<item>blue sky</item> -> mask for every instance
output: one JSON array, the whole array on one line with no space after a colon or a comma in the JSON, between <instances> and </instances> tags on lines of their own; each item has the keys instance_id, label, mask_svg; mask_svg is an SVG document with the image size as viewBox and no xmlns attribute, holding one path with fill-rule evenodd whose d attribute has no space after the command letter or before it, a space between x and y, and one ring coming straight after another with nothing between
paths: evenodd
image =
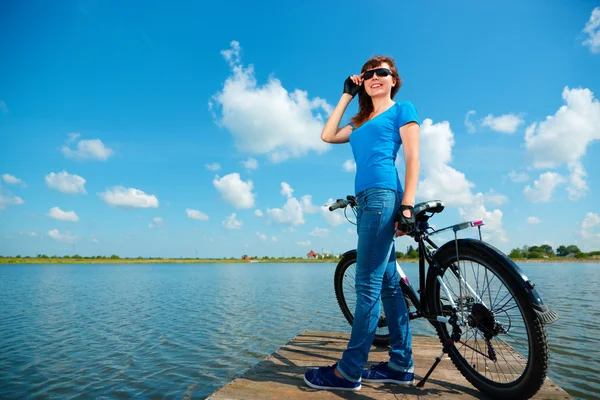
<instances>
[{"instance_id":1,"label":"blue sky","mask_svg":"<svg viewBox=\"0 0 600 400\"><path fill-rule=\"evenodd\" d=\"M159 2L64 1L52 5L38 2L2 2L0 12L0 255L64 254L180 257L303 256L309 251L340 253L356 246L355 229L340 212L329 213L322 207L353 192L352 154L349 145L328 145L319 140L322 124L339 99L345 77L359 72L363 63L375 53L395 57L404 83L395 100L413 102L421 120L421 170L417 200L442 199L448 207L431 221L437 228L468 219L486 218L485 238L504 251L527 244L576 244L587 251L600 249L600 3L591 1L563 2L383 2L368 4L364 2ZM342 121L346 122L358 109L353 101ZM408 238L397 239L399 251L412 243ZM403 179L401 152L397 164Z\"/></svg>"}]
</instances>

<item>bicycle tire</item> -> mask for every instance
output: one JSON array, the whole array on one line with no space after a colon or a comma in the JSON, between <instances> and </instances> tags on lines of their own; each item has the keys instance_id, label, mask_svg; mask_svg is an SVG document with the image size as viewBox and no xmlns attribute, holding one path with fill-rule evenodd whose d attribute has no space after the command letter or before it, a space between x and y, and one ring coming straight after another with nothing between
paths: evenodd
<instances>
[{"instance_id":1,"label":"bicycle tire","mask_svg":"<svg viewBox=\"0 0 600 400\"><path fill-rule=\"evenodd\" d=\"M356 262L356 252L352 251L344 255L338 264L334 276L334 283L336 298L339 306L348 323L352 326L354 318L353 313L355 311L350 309L344 290L344 279L347 277L353 284L354 280L354 275L350 276L346 276L350 273L348 271ZM385 346L389 345L390 337L385 320L380 319L378 326L380 333L376 333L373 342L374 345L379 346ZM416 300L411 299L405 286L404 282L400 281L404 296L407 303L407 309L410 310L412 305Z\"/></svg>"},{"instance_id":2,"label":"bicycle tire","mask_svg":"<svg viewBox=\"0 0 600 400\"><path fill-rule=\"evenodd\" d=\"M448 279L459 281L455 271L447 269L452 265L456 266L457 250L460 265L464 268L465 276L460 277L469 283L469 279L466 263L470 261L473 275L476 275L473 263L477 263L498 278L499 284L506 285L507 293L501 301L508 295L512 295L516 306L508 306L509 299L504 305L494 312L494 304L489 294L489 301L494 321L504 318L510 322L506 336L502 336L502 340L495 338L485 340L486 346L496 340L491 346L493 350L483 346L476 345L477 350L481 351L482 357L474 351L475 363L461 352L461 348L468 350L469 337L465 338L465 332L461 337L461 341L453 344L449 351L449 357L465 378L476 388L493 398L510 399L528 399L537 393L543 384L547 374L549 353L546 332L542 322L532 307L524 288L508 270L513 267L500 251L482 242L459 238L457 248L453 241L451 246L441 248L434 256L441 270L439 274L444 281L442 276L449 272ZM524 340L518 341L522 336L518 329L511 336L512 320L508 312L509 309L521 311L528 348L526 365L521 374L515 366L516 375L510 369L510 364L516 362L522 367L520 359L526 357L511 345L511 341L522 346ZM447 297L437 278L438 274L431 273L427 280L427 292L429 308L434 314L441 314L443 297ZM482 301L475 314L475 298L472 303L467 297L463 296L463 304L471 304L470 320L473 321L474 341L477 341L479 331L483 342L485 332L490 332L489 326L483 328L483 318L474 315L483 315L486 301L486 294L482 292L478 299ZM503 343L508 351L507 355L512 356L515 360L508 359L503 355L506 368L510 373L508 377L513 381L498 382L494 379L491 367L495 366L498 377L502 374L506 375L501 366L503 361L496 356L495 350L502 350ZM438 322L433 322L441 342L445 343L450 336L449 325ZM488 289L495 278L486 275ZM489 368L484 351L488 351ZM495 360L493 364L489 355L494 355ZM481 272L478 266L477 279ZM499 288L496 299L501 293ZM483 368L479 359L483 359ZM478 293L479 287L473 290ZM473 341L470 346L474 349ZM495 334L501 336L502 332Z\"/></svg>"}]
</instances>

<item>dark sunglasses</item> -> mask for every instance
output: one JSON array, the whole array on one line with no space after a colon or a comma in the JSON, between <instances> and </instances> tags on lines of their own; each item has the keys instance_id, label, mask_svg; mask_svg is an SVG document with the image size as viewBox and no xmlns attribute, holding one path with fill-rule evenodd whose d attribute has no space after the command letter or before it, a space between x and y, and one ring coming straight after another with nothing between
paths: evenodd
<instances>
[{"instance_id":1,"label":"dark sunglasses","mask_svg":"<svg viewBox=\"0 0 600 400\"><path fill-rule=\"evenodd\" d=\"M378 69L369 70L363 73L363 79L366 80L371 79L375 73L376 75L380 77L385 77L389 75L393 76L393 72L389 69L385 68L376 68Z\"/></svg>"}]
</instances>

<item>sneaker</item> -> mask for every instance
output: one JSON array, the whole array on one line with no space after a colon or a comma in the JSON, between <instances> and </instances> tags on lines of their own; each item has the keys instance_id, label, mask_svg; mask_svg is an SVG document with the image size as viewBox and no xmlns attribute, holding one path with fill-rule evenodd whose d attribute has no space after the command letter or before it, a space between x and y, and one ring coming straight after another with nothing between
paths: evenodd
<instances>
[{"instance_id":1,"label":"sneaker","mask_svg":"<svg viewBox=\"0 0 600 400\"><path fill-rule=\"evenodd\" d=\"M307 371L304 376L304 380L308 386L315 389L336 390L357 391L361 389L361 382L353 382L346 379L337 377L334 372L337 365L337 363L332 366L321 367Z\"/></svg>"},{"instance_id":2,"label":"sneaker","mask_svg":"<svg viewBox=\"0 0 600 400\"><path fill-rule=\"evenodd\" d=\"M372 368L362 371L362 380L365 382L392 383L408 386L414 385L414 372L403 372L394 370L389 367L387 362L381 362L378 364L370 367Z\"/></svg>"}]
</instances>

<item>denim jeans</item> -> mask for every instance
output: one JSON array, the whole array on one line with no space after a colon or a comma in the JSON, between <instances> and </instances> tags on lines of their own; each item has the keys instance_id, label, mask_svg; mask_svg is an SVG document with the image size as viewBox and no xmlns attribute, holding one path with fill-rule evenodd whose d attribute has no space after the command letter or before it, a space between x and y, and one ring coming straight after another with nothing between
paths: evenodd
<instances>
[{"instance_id":1,"label":"denim jeans","mask_svg":"<svg viewBox=\"0 0 600 400\"><path fill-rule=\"evenodd\" d=\"M397 271L394 242L395 238L395 216L400 207L403 193L388 189L371 188L357 194L357 227L358 239L355 284L357 299L350 339L337 368L346 379L357 382L361 380L361 373L368 359L368 354L374 338L380 314L380 297L383 305L390 335L390 364L399 370L412 371L414 367L412 356L412 339L407 308L399 282L400 277Z\"/></svg>"}]
</instances>

